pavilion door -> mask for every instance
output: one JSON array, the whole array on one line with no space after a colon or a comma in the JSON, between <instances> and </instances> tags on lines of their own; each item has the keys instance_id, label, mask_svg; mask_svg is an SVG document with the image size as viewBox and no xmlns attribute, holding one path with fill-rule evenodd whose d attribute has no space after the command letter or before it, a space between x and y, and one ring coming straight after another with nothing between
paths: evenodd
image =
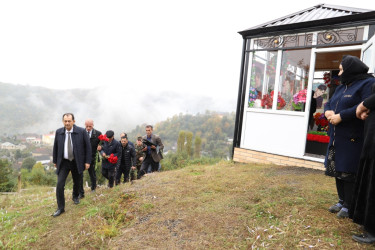
<instances>
[{"instance_id":1,"label":"pavilion door","mask_svg":"<svg viewBox=\"0 0 375 250\"><path fill-rule=\"evenodd\" d=\"M314 91L314 96L310 103L314 101L317 104L315 112L310 112L313 114L313 118L309 118L307 131L305 151L305 156L308 156L320 158L324 158L327 148L328 143L327 142L328 137L323 137L327 128L324 116L322 115L324 112L324 105L333 94L335 89L339 83L338 70L343 55L351 55L361 57L363 46L361 45L354 46L350 46L318 49L313 50L314 68L311 90ZM366 48L368 49L365 55L368 58L370 50L374 51L375 47L370 47L370 45ZM324 120L318 120L319 118Z\"/></svg>"},{"instance_id":2,"label":"pavilion door","mask_svg":"<svg viewBox=\"0 0 375 250\"><path fill-rule=\"evenodd\" d=\"M369 68L369 73L375 73L375 61L374 63L375 57L375 37L374 35L371 39L366 42L363 46L361 55L361 59Z\"/></svg>"}]
</instances>

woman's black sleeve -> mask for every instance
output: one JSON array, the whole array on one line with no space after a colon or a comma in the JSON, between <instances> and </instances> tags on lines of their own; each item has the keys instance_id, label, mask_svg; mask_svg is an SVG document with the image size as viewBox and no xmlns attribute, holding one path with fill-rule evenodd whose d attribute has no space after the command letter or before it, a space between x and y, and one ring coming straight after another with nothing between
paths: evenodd
<instances>
[{"instance_id":1,"label":"woman's black sleeve","mask_svg":"<svg viewBox=\"0 0 375 250\"><path fill-rule=\"evenodd\" d=\"M363 103L363 105L367 108L371 110L375 109L375 94L372 94L372 95L365 99Z\"/></svg>"}]
</instances>

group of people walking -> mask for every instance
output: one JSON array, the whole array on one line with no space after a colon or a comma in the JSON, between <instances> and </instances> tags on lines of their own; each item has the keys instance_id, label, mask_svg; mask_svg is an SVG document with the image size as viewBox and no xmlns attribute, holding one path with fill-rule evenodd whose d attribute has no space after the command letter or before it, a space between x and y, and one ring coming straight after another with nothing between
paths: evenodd
<instances>
[{"instance_id":1,"label":"group of people walking","mask_svg":"<svg viewBox=\"0 0 375 250\"><path fill-rule=\"evenodd\" d=\"M147 173L149 168L151 172L157 171L159 168L160 160L163 158L162 153L164 146L159 136L152 133L154 128L150 125L145 126L146 135L138 137L135 146L128 138L126 134L122 132L120 142L114 138L114 131L108 130L104 135L99 131L94 128L94 123L92 119L85 120L85 128L76 126L73 113L67 113L62 116L64 126L56 131L53 149L53 162L57 170L58 179L56 189L56 195L58 208L53 215L55 218L65 212L65 201L64 192L67 175L71 172L73 180L73 190L72 197L74 204L79 204L79 200L84 197L83 178L84 169L88 171L90 177L92 193L97 188L97 181L95 168L98 160L102 158L102 174L108 181L108 187L110 188L121 183L122 176L124 182L132 181L140 178Z\"/></svg>"},{"instance_id":2,"label":"group of people walking","mask_svg":"<svg viewBox=\"0 0 375 250\"><path fill-rule=\"evenodd\" d=\"M329 129L330 140L326 157L325 164L328 170L330 164L334 163L334 171L329 174L335 178L338 197L338 202L330 207L329 212L336 213L338 218L350 218L356 223L362 226L363 233L359 235L353 235L352 238L361 243L375 243L375 237L375 121L375 112L371 111L375 109L375 79L373 75L367 73L369 69L358 57L348 55L343 57L339 68L340 70L339 74L342 85L338 86L330 99L325 106L325 115L330 124Z\"/></svg>"}]
</instances>

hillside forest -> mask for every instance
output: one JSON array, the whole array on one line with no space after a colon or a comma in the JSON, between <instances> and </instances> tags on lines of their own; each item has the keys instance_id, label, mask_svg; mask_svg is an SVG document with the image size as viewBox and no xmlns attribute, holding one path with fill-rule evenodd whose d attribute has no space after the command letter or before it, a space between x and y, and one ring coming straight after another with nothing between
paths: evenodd
<instances>
[{"instance_id":1,"label":"hillside forest","mask_svg":"<svg viewBox=\"0 0 375 250\"><path fill-rule=\"evenodd\" d=\"M232 141L234 129L235 113L222 113L206 111L204 114L179 114L160 122L154 124L154 133L160 136L164 145L164 158L161 163L162 165L162 171L185 167L192 164L207 163L213 163L223 159L227 160L231 159L232 147ZM48 166L44 165L34 157L34 152L41 151L41 147L50 157L52 154L52 146L41 146L29 145L17 138L25 137L20 135L14 135L10 137L0 136L0 142L8 142L16 144L25 144L26 148L22 150L0 149L0 192L16 191L17 188L26 188L30 186L52 186L56 185L56 178L51 161ZM145 134L145 126L148 124L142 124L137 126L132 130L127 132L129 140L135 142L136 138ZM98 179L98 184L104 184L105 180L101 174L101 162L99 161L96 167ZM89 183L89 177L86 172L84 180ZM73 183L70 177L67 184L68 187ZM21 181L21 186L17 185L19 184L18 177ZM119 135L115 136L116 140Z\"/></svg>"}]
</instances>

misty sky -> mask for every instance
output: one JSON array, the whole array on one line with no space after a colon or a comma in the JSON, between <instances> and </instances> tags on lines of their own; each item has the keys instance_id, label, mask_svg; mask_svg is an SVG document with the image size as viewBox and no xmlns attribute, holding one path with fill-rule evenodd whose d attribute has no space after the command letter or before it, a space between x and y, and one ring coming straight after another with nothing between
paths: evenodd
<instances>
[{"instance_id":1,"label":"misty sky","mask_svg":"<svg viewBox=\"0 0 375 250\"><path fill-rule=\"evenodd\" d=\"M322 3L322 1L269 1L233 0L229 1L213 0L198 0L180 1L176 0L106 1L85 0L63 1L13 0L0 2L0 82L17 84L41 86L56 89L87 88L95 88L108 100L126 100L135 105L142 105L144 109L150 106L155 109L154 120L160 120L175 113L195 112L200 109L235 111L240 71L242 38L237 32L254 26ZM375 3L361 0L355 1L326 0L325 4L330 4L375 10ZM151 95L170 98L164 106L158 107L156 103L146 105L145 100ZM204 103L193 103L196 96L207 101ZM107 111L115 108L108 102L103 105ZM139 99L144 103L138 104Z\"/></svg>"}]
</instances>

